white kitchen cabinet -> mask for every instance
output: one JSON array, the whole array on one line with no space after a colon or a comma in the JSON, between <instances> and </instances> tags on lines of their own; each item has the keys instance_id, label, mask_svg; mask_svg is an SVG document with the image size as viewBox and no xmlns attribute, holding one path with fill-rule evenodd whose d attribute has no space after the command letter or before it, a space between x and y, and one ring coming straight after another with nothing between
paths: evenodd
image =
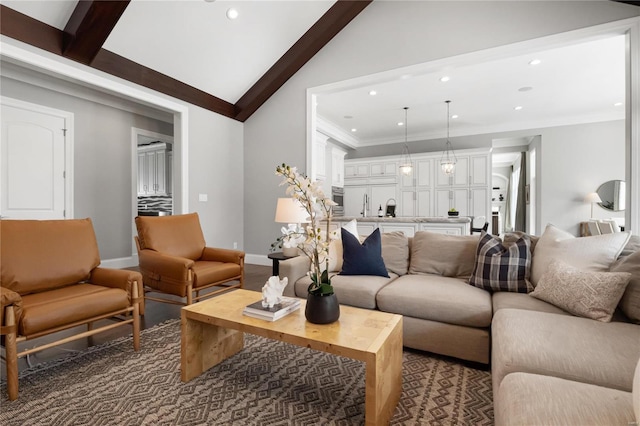
<instances>
[{"instance_id":1,"label":"white kitchen cabinet","mask_svg":"<svg viewBox=\"0 0 640 426\"><path fill-rule=\"evenodd\" d=\"M429 189L420 189L416 190L400 190L400 202L396 214L400 217L428 217L433 216L432 203L432 191Z\"/></svg>"},{"instance_id":2,"label":"white kitchen cabinet","mask_svg":"<svg viewBox=\"0 0 640 426\"><path fill-rule=\"evenodd\" d=\"M397 166L396 162L372 162L370 165L370 176L373 177L379 176L392 177L397 177Z\"/></svg>"},{"instance_id":3,"label":"white kitchen cabinet","mask_svg":"<svg viewBox=\"0 0 640 426\"><path fill-rule=\"evenodd\" d=\"M344 186L344 216L362 216L363 202L365 194L369 197L369 188L365 185L359 186Z\"/></svg>"},{"instance_id":4,"label":"white kitchen cabinet","mask_svg":"<svg viewBox=\"0 0 640 426\"><path fill-rule=\"evenodd\" d=\"M344 177L345 171L344 158L347 153L343 151L336 148L331 148L331 155L332 163L331 161L332 179L332 186L343 187L344 185Z\"/></svg>"},{"instance_id":5,"label":"white kitchen cabinet","mask_svg":"<svg viewBox=\"0 0 640 426\"><path fill-rule=\"evenodd\" d=\"M369 163L345 163L345 178L354 178L369 177L369 173L370 167Z\"/></svg>"},{"instance_id":6,"label":"white kitchen cabinet","mask_svg":"<svg viewBox=\"0 0 640 426\"><path fill-rule=\"evenodd\" d=\"M379 208L382 207L383 215L386 213L386 203L391 199L397 200L396 184L390 185L371 185L370 188L370 199L368 216L377 216Z\"/></svg>"},{"instance_id":7,"label":"white kitchen cabinet","mask_svg":"<svg viewBox=\"0 0 640 426\"><path fill-rule=\"evenodd\" d=\"M166 195L171 193L171 170L169 165L170 157L168 153L166 144L153 144L138 147L138 195Z\"/></svg>"},{"instance_id":8,"label":"white kitchen cabinet","mask_svg":"<svg viewBox=\"0 0 640 426\"><path fill-rule=\"evenodd\" d=\"M417 229L417 224L391 223L385 223L383 222L379 224L379 228L381 233L397 232L402 232L408 237L413 237Z\"/></svg>"},{"instance_id":9,"label":"white kitchen cabinet","mask_svg":"<svg viewBox=\"0 0 640 426\"><path fill-rule=\"evenodd\" d=\"M329 137L321 133L316 132L316 136L313 141L313 160L311 178L313 180L325 180L326 176L326 150L327 140Z\"/></svg>"},{"instance_id":10,"label":"white kitchen cabinet","mask_svg":"<svg viewBox=\"0 0 640 426\"><path fill-rule=\"evenodd\" d=\"M479 186L488 185L490 181L489 166L489 157L486 155L479 155L475 156L470 156L470 167L469 186Z\"/></svg>"}]
</instances>

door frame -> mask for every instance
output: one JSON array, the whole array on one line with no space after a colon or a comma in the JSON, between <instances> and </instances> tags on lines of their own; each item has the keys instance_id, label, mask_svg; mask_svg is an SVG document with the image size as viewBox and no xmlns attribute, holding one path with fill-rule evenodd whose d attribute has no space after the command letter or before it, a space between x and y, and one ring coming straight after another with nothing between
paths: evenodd
<instances>
[{"instance_id":1,"label":"door frame","mask_svg":"<svg viewBox=\"0 0 640 426\"><path fill-rule=\"evenodd\" d=\"M74 154L74 114L71 112L52 108L4 96L0 96L0 104L33 112L51 115L65 120L66 131L64 137L64 170L65 176L64 181L64 219L73 219L74 217Z\"/></svg>"}]
</instances>

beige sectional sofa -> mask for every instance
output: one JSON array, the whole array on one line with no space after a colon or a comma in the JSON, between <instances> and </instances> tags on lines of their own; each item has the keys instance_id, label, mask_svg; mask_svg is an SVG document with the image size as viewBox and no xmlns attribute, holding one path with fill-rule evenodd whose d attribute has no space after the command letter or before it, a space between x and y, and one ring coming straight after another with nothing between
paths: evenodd
<instances>
[{"instance_id":1,"label":"beige sectional sofa","mask_svg":"<svg viewBox=\"0 0 640 426\"><path fill-rule=\"evenodd\" d=\"M640 238L634 236L628 242L624 235L588 237L601 240L571 239L554 229L539 238L532 237L532 277L538 281L547 263L559 257L578 267L593 271L626 271L631 273L631 279L610 322L576 316L559 307L526 293L492 292L470 285L469 276L473 271L479 236L452 236L420 231L414 238L406 238L400 233L382 234L382 255L390 277L353 276L333 275L332 283L341 304L402 314L404 326L403 344L407 347L491 365L496 424L625 424L640 420L640 302ZM280 262L280 274L291 282L284 293L306 298L308 262L303 256ZM342 264L334 260L329 268L337 274ZM341 256L339 244L332 244L336 256ZM593 247L602 244L602 250Z\"/></svg>"}]
</instances>

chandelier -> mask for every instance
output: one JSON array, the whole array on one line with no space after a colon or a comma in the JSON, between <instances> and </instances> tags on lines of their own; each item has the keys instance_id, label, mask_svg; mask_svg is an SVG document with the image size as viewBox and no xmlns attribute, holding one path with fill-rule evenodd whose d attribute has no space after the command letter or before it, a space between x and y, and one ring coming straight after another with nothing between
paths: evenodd
<instances>
[{"instance_id":1,"label":"chandelier","mask_svg":"<svg viewBox=\"0 0 640 426\"><path fill-rule=\"evenodd\" d=\"M450 123L449 124L450 115L449 110L451 100L446 101L447 107L447 127L446 148L442 155L440 162L442 170L445 174L450 175L455 172L455 166L457 159L451 143L449 139L449 135Z\"/></svg>"},{"instance_id":2,"label":"chandelier","mask_svg":"<svg viewBox=\"0 0 640 426\"><path fill-rule=\"evenodd\" d=\"M404 124L405 128L405 144L404 144L401 156L401 162L399 168L402 174L406 175L410 175L412 171L413 167L412 162L407 143L407 134L408 130L407 113L409 107L404 107L405 113L405 120Z\"/></svg>"}]
</instances>

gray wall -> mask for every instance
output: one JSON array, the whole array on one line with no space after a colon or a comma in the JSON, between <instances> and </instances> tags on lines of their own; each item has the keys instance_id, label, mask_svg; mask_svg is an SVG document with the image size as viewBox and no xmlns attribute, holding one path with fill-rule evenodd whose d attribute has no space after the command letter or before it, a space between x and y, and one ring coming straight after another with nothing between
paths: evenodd
<instances>
[{"instance_id":1,"label":"gray wall","mask_svg":"<svg viewBox=\"0 0 640 426\"><path fill-rule=\"evenodd\" d=\"M563 2L394 2L376 1L371 4L294 76L245 123L244 135L245 155L245 251L255 254L267 254L270 244L279 234L279 226L273 222L276 199L284 194L284 189L278 186L279 181L273 174L276 165L285 162L304 170L306 162L306 89L392 69L555 34L640 15L637 7L605 1ZM553 175L547 178L553 182L566 182L565 171L557 170L562 176ZM578 214L571 218L562 216L562 226L571 226L568 221L582 219ZM546 143L543 150L545 158L551 158L560 152L547 150ZM541 220L557 219L543 214ZM542 203L548 202L550 196L542 196ZM552 198L562 194L552 194Z\"/></svg>"},{"instance_id":2,"label":"gray wall","mask_svg":"<svg viewBox=\"0 0 640 426\"><path fill-rule=\"evenodd\" d=\"M167 135L173 135L173 124L169 123L114 107L9 78L5 75L7 70L3 69L3 75L0 81L3 96L74 113L74 217L79 218L90 217L93 222L102 260L130 256L132 251L132 169L131 155L132 149L131 128L135 127ZM94 98L103 98L106 102L108 97L94 91L90 91ZM47 86L57 87L55 81L47 80Z\"/></svg>"}]
</instances>

